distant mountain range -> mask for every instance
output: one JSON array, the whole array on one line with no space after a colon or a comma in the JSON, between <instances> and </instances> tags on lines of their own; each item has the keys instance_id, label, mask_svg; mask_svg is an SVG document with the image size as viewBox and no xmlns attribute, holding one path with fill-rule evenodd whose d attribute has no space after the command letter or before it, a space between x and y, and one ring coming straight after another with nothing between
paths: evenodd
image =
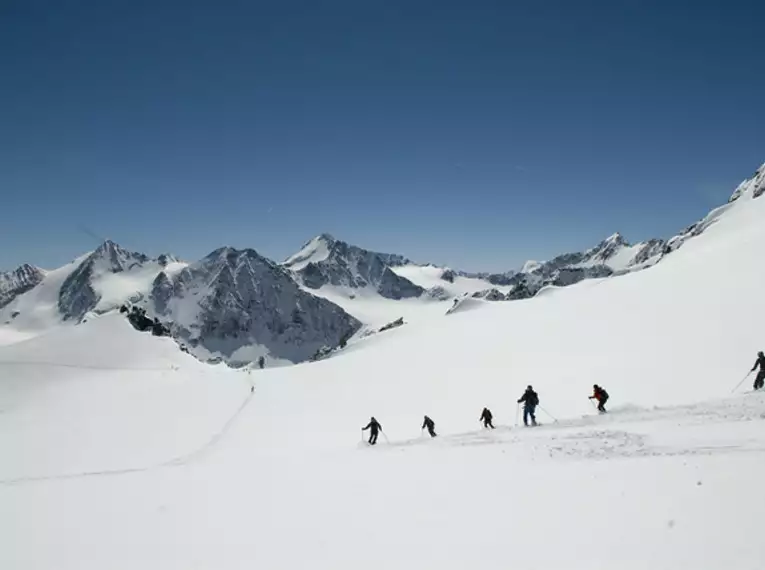
<instances>
[{"instance_id":1,"label":"distant mountain range","mask_svg":"<svg viewBox=\"0 0 765 570\"><path fill-rule=\"evenodd\" d=\"M493 302L531 298L544 287L564 287L590 278L609 278L653 266L712 225L729 205L722 206L669 240L653 239L631 245L617 232L587 251L567 253L544 262L528 261L522 268L501 273L472 273L430 264L418 264L401 255L373 252L324 234L314 238L282 263L273 262L251 249L219 248L195 263L185 263L168 254L154 258L124 249L111 240L60 269L48 271L26 264L8 273L0 273L0 325L27 331L41 331L54 326L74 324L129 303L145 308L148 315L166 322L176 340L201 359L222 359L235 366L250 363L263 356L276 363L297 363L344 344L368 324L362 312L356 313L358 295L393 305L414 299L429 303L469 297ZM765 194L765 164L736 188L728 203L746 197L753 199Z\"/></svg>"}]
</instances>

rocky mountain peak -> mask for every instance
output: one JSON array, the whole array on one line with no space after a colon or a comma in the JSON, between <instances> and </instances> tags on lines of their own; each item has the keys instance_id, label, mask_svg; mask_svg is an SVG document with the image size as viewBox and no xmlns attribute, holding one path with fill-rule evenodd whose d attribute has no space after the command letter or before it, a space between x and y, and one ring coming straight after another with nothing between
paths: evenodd
<instances>
[{"instance_id":1,"label":"rocky mountain peak","mask_svg":"<svg viewBox=\"0 0 765 570\"><path fill-rule=\"evenodd\" d=\"M93 283L96 278L105 274L124 272L152 261L149 257L141 253L128 251L111 240L106 240L95 250L83 260L80 264L66 279L62 285L59 293L58 308L64 320L79 320L89 311L96 307L101 298L94 288Z\"/></svg>"},{"instance_id":2,"label":"rocky mountain peak","mask_svg":"<svg viewBox=\"0 0 765 570\"><path fill-rule=\"evenodd\" d=\"M300 251L286 260L282 265L294 273L299 281L308 289L319 289L327 285L352 289L373 288L383 297L393 299L417 297L424 293L425 289L396 274L390 268L412 263L403 256L370 251L337 239L328 234L322 234L306 243Z\"/></svg>"},{"instance_id":3,"label":"rocky mountain peak","mask_svg":"<svg viewBox=\"0 0 765 570\"><path fill-rule=\"evenodd\" d=\"M622 235L618 233L614 233L593 248L585 252L585 258L594 262L605 262L615 254L623 247L630 247L630 244L626 241Z\"/></svg>"},{"instance_id":4,"label":"rocky mountain peak","mask_svg":"<svg viewBox=\"0 0 765 570\"><path fill-rule=\"evenodd\" d=\"M44 271L36 267L29 264L23 264L14 270L7 272L0 272L0 309L10 303L18 296L30 290L42 281L45 275Z\"/></svg>"},{"instance_id":5,"label":"rocky mountain peak","mask_svg":"<svg viewBox=\"0 0 765 570\"><path fill-rule=\"evenodd\" d=\"M199 262L185 268L172 278L163 273L156 278L151 297L156 311L171 321L174 334L188 343L193 350L223 355L230 361L247 361L246 348L253 345L265 347L271 355L296 362L307 360L323 346L335 346L358 330L361 323L331 302L301 290L288 270L250 249L239 250L227 246L214 251Z\"/></svg>"}]
</instances>

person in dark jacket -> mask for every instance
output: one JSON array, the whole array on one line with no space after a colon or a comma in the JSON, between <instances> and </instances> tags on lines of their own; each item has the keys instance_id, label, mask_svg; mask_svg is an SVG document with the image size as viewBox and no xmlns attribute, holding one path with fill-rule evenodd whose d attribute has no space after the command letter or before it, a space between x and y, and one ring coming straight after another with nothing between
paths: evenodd
<instances>
[{"instance_id":1,"label":"person in dark jacket","mask_svg":"<svg viewBox=\"0 0 765 570\"><path fill-rule=\"evenodd\" d=\"M759 366L760 370L757 375L754 382L754 386L753 386L755 390L761 389L765 383L765 355L761 350L758 354L757 359L751 371L752 373Z\"/></svg>"},{"instance_id":2,"label":"person in dark jacket","mask_svg":"<svg viewBox=\"0 0 765 570\"><path fill-rule=\"evenodd\" d=\"M602 413L606 413L605 404L609 400L609 396L605 389L596 384L593 387L593 395L588 398L591 399L596 399L598 402L598 411Z\"/></svg>"},{"instance_id":3,"label":"person in dark jacket","mask_svg":"<svg viewBox=\"0 0 765 570\"><path fill-rule=\"evenodd\" d=\"M265 365L265 358L264 356L260 356L258 360L258 365L260 369L263 369Z\"/></svg>"},{"instance_id":4,"label":"person in dark jacket","mask_svg":"<svg viewBox=\"0 0 765 570\"><path fill-rule=\"evenodd\" d=\"M436 437L436 433L434 429L435 425L432 419L425 415L424 417L424 421L421 429L423 429L427 428L428 431L431 437Z\"/></svg>"},{"instance_id":5,"label":"person in dark jacket","mask_svg":"<svg viewBox=\"0 0 765 570\"><path fill-rule=\"evenodd\" d=\"M370 445L375 445L377 441L379 432L382 431L382 427L380 423L372 416L369 423L361 430L364 431L368 429L370 430L370 437L368 441Z\"/></svg>"},{"instance_id":6,"label":"person in dark jacket","mask_svg":"<svg viewBox=\"0 0 765 570\"><path fill-rule=\"evenodd\" d=\"M493 416L491 412L488 408L484 408L480 417L478 421L482 421L485 428L489 428L494 429L493 423L492 422Z\"/></svg>"},{"instance_id":7,"label":"person in dark jacket","mask_svg":"<svg viewBox=\"0 0 765 570\"><path fill-rule=\"evenodd\" d=\"M535 410L539 403L539 398L537 393L533 389L531 385L529 385L521 398L516 402L520 403L524 403L524 413L523 417L524 425L528 427L528 419L531 418L532 425L536 426L537 424L535 416Z\"/></svg>"}]
</instances>

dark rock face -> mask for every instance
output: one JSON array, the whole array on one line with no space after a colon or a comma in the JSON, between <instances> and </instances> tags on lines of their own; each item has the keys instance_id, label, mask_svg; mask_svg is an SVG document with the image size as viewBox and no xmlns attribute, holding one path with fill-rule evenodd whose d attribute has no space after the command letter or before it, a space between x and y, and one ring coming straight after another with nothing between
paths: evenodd
<instances>
[{"instance_id":1,"label":"dark rock face","mask_svg":"<svg viewBox=\"0 0 765 570\"><path fill-rule=\"evenodd\" d=\"M335 239L327 234L323 234L305 245L306 255L298 254L283 264L293 270L305 286L312 289L318 289L327 284L351 288L373 287L383 297L396 300L421 296L425 292L423 288L396 274L390 268L410 263L407 259L399 255L372 252ZM327 253L314 259L311 254L317 249Z\"/></svg>"},{"instance_id":2,"label":"dark rock face","mask_svg":"<svg viewBox=\"0 0 765 570\"><path fill-rule=\"evenodd\" d=\"M483 299L489 301L502 301L507 300L507 296L498 290L496 289L487 289L489 290L479 291L472 294L473 298Z\"/></svg>"},{"instance_id":3,"label":"dark rock face","mask_svg":"<svg viewBox=\"0 0 765 570\"><path fill-rule=\"evenodd\" d=\"M64 320L80 320L89 311L95 308L101 298L93 288L92 283L96 273L119 273L141 265L151 260L146 255L125 250L113 242L107 240L81 263L78 268L67 277L62 286L59 293L58 308Z\"/></svg>"},{"instance_id":4,"label":"dark rock face","mask_svg":"<svg viewBox=\"0 0 765 570\"><path fill-rule=\"evenodd\" d=\"M266 346L273 356L297 362L309 359L323 346L336 347L359 329L361 324L335 304L301 290L286 270L250 249L240 250L221 247L199 262L184 269L172 279L161 273L155 281L151 296L157 313L170 318L174 333L192 346L197 346L232 357L237 350L255 344Z\"/></svg>"},{"instance_id":5,"label":"dark rock face","mask_svg":"<svg viewBox=\"0 0 765 570\"><path fill-rule=\"evenodd\" d=\"M405 323L403 317L400 317L400 318L385 325L380 328L378 332L382 332L403 326Z\"/></svg>"},{"instance_id":6,"label":"dark rock face","mask_svg":"<svg viewBox=\"0 0 765 570\"><path fill-rule=\"evenodd\" d=\"M39 284L44 278L44 272L38 268L27 264L25 264L10 272L0 273L0 309L11 303L17 297L27 292Z\"/></svg>"},{"instance_id":7,"label":"dark rock face","mask_svg":"<svg viewBox=\"0 0 765 570\"><path fill-rule=\"evenodd\" d=\"M557 271L555 275L548 280L545 285L549 284L561 287L572 285L585 279L602 278L612 275L613 271L607 266L602 265L583 268L564 268Z\"/></svg>"},{"instance_id":8,"label":"dark rock face","mask_svg":"<svg viewBox=\"0 0 765 570\"><path fill-rule=\"evenodd\" d=\"M657 256L661 255L666 244L665 240L659 239L652 239L647 241L633 259L633 265L640 265Z\"/></svg>"}]
</instances>

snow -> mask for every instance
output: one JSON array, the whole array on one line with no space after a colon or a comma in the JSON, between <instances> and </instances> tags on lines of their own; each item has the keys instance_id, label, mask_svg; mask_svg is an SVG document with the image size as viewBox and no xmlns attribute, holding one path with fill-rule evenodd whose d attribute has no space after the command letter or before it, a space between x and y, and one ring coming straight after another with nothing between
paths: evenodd
<instances>
[{"instance_id":1,"label":"snow","mask_svg":"<svg viewBox=\"0 0 765 570\"><path fill-rule=\"evenodd\" d=\"M314 238L304 245L302 249L292 256L283 262L283 265L294 271L300 271L310 263L316 263L324 260L328 257L330 252L329 247L329 236L322 235Z\"/></svg>"},{"instance_id":2,"label":"snow","mask_svg":"<svg viewBox=\"0 0 765 570\"><path fill-rule=\"evenodd\" d=\"M60 324L61 318L58 309L59 292L64 281L90 254L90 252L59 268L47 272L42 282L29 291L19 296L8 305L0 310L0 334L9 336L14 333L38 333L47 330ZM2 325L6 323L11 324L10 330ZM15 313L19 314L15 317L11 317Z\"/></svg>"},{"instance_id":3,"label":"snow","mask_svg":"<svg viewBox=\"0 0 765 570\"><path fill-rule=\"evenodd\" d=\"M632 246L627 246L623 247L607 260L605 264L615 271L623 270L627 269L635 257L641 250L644 244L640 243Z\"/></svg>"},{"instance_id":4,"label":"snow","mask_svg":"<svg viewBox=\"0 0 765 570\"><path fill-rule=\"evenodd\" d=\"M412 264L391 268L395 273L426 289L430 289L434 287L441 287L451 296L455 297L488 289L495 288L506 293L511 288L495 286L486 280L462 276L455 274L453 284L440 278L447 268L430 265L423 266Z\"/></svg>"},{"instance_id":5,"label":"snow","mask_svg":"<svg viewBox=\"0 0 765 570\"><path fill-rule=\"evenodd\" d=\"M314 295L327 299L340 307L370 328L378 328L402 316L407 322L414 321L430 320L443 316L450 306L449 302L440 301L426 296L397 300L387 299L379 295L375 288L354 288L326 285L318 289L303 289Z\"/></svg>"},{"instance_id":6,"label":"snow","mask_svg":"<svg viewBox=\"0 0 765 570\"><path fill-rule=\"evenodd\" d=\"M378 328L402 316L407 323L440 320L452 306L452 300L443 301L424 295L420 297L397 300L387 299L379 295L373 287L363 288L355 288L327 285L317 289L303 289L313 294L324 298L338 305L370 328ZM427 290L436 287L441 287L449 297L460 297L484 290L494 288L506 293L511 288L492 285L486 280L455 275L453 284L440 278L447 268L430 265L407 264L390 268L396 274Z\"/></svg>"},{"instance_id":7,"label":"snow","mask_svg":"<svg viewBox=\"0 0 765 570\"><path fill-rule=\"evenodd\" d=\"M0 508L0 567L75 569L167 568L462 569L477 565L539 569L759 569L765 566L765 547L759 528L765 501L758 491L765 473L765 393L729 395L763 348L765 201L746 194L715 218L715 223L650 269L609 279L585 281L530 300L477 305L473 310L416 322L355 344L338 357L321 362L249 372L202 364L177 350L171 341L132 331L120 315L107 315L0 349ZM539 428L516 428L516 400L529 382L540 392ZM362 444L359 429L374 414L386 430L376 449ZM598 416L587 397L596 381L610 392L609 415ZM484 405L494 411L496 431L479 430L478 417ZM419 434L424 413L434 418L439 437L432 440Z\"/></svg>"},{"instance_id":8,"label":"snow","mask_svg":"<svg viewBox=\"0 0 765 570\"><path fill-rule=\"evenodd\" d=\"M93 286L100 299L96 309L100 311L112 309L124 303L126 299L130 299L139 296L148 296L151 291L153 281L159 273L163 271L170 277L181 271L188 264L181 262L173 262L164 267L158 263L151 261L131 268L125 271L114 273L110 271L105 271L93 276Z\"/></svg>"}]
</instances>

